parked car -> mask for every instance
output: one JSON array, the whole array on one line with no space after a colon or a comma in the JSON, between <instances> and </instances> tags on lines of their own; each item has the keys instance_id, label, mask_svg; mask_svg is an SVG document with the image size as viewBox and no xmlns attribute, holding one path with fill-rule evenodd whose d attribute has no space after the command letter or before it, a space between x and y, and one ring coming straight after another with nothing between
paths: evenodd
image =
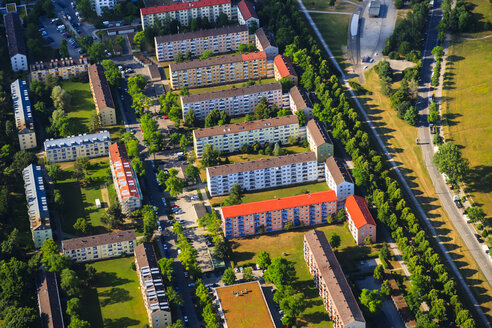
<instances>
[{"instance_id":1,"label":"parked car","mask_svg":"<svg viewBox=\"0 0 492 328\"><path fill-rule=\"evenodd\" d=\"M187 315L183 315L185 316L183 318L185 323L188 323L188 319Z\"/></svg>"},{"instance_id":2,"label":"parked car","mask_svg":"<svg viewBox=\"0 0 492 328\"><path fill-rule=\"evenodd\" d=\"M193 288L191 287L195 287L195 283L192 282L188 284L188 287Z\"/></svg>"}]
</instances>

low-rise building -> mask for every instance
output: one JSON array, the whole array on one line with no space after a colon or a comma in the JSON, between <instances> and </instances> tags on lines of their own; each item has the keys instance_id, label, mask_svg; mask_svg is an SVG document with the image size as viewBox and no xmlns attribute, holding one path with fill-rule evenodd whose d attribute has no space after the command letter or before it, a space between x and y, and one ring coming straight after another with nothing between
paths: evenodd
<instances>
[{"instance_id":1,"label":"low-rise building","mask_svg":"<svg viewBox=\"0 0 492 328\"><path fill-rule=\"evenodd\" d=\"M352 178L346 166L346 163L342 159L336 158L332 156L327 159L325 163L325 177L328 187L336 192L339 203L339 207L343 207L345 199L354 194L354 183Z\"/></svg>"},{"instance_id":2,"label":"low-rise building","mask_svg":"<svg viewBox=\"0 0 492 328\"><path fill-rule=\"evenodd\" d=\"M36 274L36 285L38 302L41 321L41 326L44 328L63 328L65 327L59 293L57 279L55 273L43 270Z\"/></svg>"},{"instance_id":3,"label":"low-rise building","mask_svg":"<svg viewBox=\"0 0 492 328\"><path fill-rule=\"evenodd\" d=\"M200 60L195 60L188 62L174 63L169 66L169 70L171 78L171 87L174 89L180 89L184 87L193 88L223 84L255 79L267 78L269 75L268 65L265 52L255 52L244 54L234 54Z\"/></svg>"},{"instance_id":4,"label":"low-rise building","mask_svg":"<svg viewBox=\"0 0 492 328\"><path fill-rule=\"evenodd\" d=\"M15 121L19 140L20 150L35 148L37 145L34 122L29 94L29 89L26 81L18 79L11 84L11 97L13 102Z\"/></svg>"},{"instance_id":5,"label":"low-rise building","mask_svg":"<svg viewBox=\"0 0 492 328\"><path fill-rule=\"evenodd\" d=\"M286 78L292 81L295 86L298 82L298 77L294 67L290 58L286 57L282 55L277 55L274 59L274 76L277 81L281 80L282 78Z\"/></svg>"},{"instance_id":6,"label":"low-rise building","mask_svg":"<svg viewBox=\"0 0 492 328\"><path fill-rule=\"evenodd\" d=\"M12 70L15 72L23 70L27 71L28 69L27 53L22 31L22 26L19 17L17 13L7 13L4 17L4 25L5 27L7 40L9 53Z\"/></svg>"},{"instance_id":7,"label":"low-rise building","mask_svg":"<svg viewBox=\"0 0 492 328\"><path fill-rule=\"evenodd\" d=\"M130 215L132 211L136 210L142 206L143 197L141 192L137 175L132 167L125 148L125 146L117 142L109 147L110 166L118 199L121 205L122 213L126 215Z\"/></svg>"},{"instance_id":8,"label":"low-rise building","mask_svg":"<svg viewBox=\"0 0 492 328\"><path fill-rule=\"evenodd\" d=\"M55 59L45 62L37 62L29 66L31 71L30 75L32 80L37 80L42 82L46 82L46 76L51 75L55 77L59 77L66 80L73 76L77 76L82 73L88 71L89 63L89 58L81 56L83 57L75 58L69 57L67 58Z\"/></svg>"},{"instance_id":9,"label":"low-rise building","mask_svg":"<svg viewBox=\"0 0 492 328\"><path fill-rule=\"evenodd\" d=\"M365 328L367 324L365 320L343 271L330 245L324 232L317 230L311 230L304 235L304 258L310 272L317 287L325 308L333 323L333 328Z\"/></svg>"},{"instance_id":10,"label":"low-rise building","mask_svg":"<svg viewBox=\"0 0 492 328\"><path fill-rule=\"evenodd\" d=\"M289 143L289 137L301 138L305 138L305 127L300 127L298 119L296 115L290 115L286 116L266 119L212 127L193 130L194 151L197 157L201 157L206 145L210 144L216 149L223 153L235 152L240 150L243 145L251 145L256 142L263 144L267 142L271 144L279 143L284 144Z\"/></svg>"},{"instance_id":11,"label":"low-rise building","mask_svg":"<svg viewBox=\"0 0 492 328\"><path fill-rule=\"evenodd\" d=\"M109 126L117 124L115 106L111 93L111 89L104 72L104 67L100 64L94 64L89 67L88 73L90 86L94 101L97 113L99 117L100 122L102 126Z\"/></svg>"},{"instance_id":12,"label":"low-rise building","mask_svg":"<svg viewBox=\"0 0 492 328\"><path fill-rule=\"evenodd\" d=\"M256 48L260 51L265 51L268 60L275 58L279 53L277 44L275 42L273 32L269 31L264 28L259 28L255 33L255 42Z\"/></svg>"},{"instance_id":13,"label":"low-rise building","mask_svg":"<svg viewBox=\"0 0 492 328\"><path fill-rule=\"evenodd\" d=\"M48 206L47 194L45 189L42 168L39 166L32 164L23 169L23 176L26 198L30 223L30 227L35 248L40 248L46 239L52 239L52 229L50 223L50 216Z\"/></svg>"},{"instance_id":14,"label":"low-rise building","mask_svg":"<svg viewBox=\"0 0 492 328\"><path fill-rule=\"evenodd\" d=\"M182 26L189 26L189 21L193 18L207 18L209 22L215 22L222 13L226 14L229 20L232 19L231 0L197 0L199 1L185 2L179 2L165 5L143 8L140 9L141 21L142 27L145 31L146 27L154 25L158 20L163 21L167 19L170 20L177 19Z\"/></svg>"},{"instance_id":15,"label":"low-rise building","mask_svg":"<svg viewBox=\"0 0 492 328\"><path fill-rule=\"evenodd\" d=\"M311 151L315 152L319 163L323 163L328 157L333 156L333 143L328 133L326 123L322 122L315 119L308 120L306 127L306 134L308 143Z\"/></svg>"},{"instance_id":16,"label":"low-rise building","mask_svg":"<svg viewBox=\"0 0 492 328\"><path fill-rule=\"evenodd\" d=\"M46 155L46 159L52 162L60 162L73 161L80 157L85 157L92 158L106 156L108 155L108 150L111 143L110 134L107 130L102 132L91 134L86 134L58 139L49 139L44 142L44 147Z\"/></svg>"},{"instance_id":17,"label":"low-rise building","mask_svg":"<svg viewBox=\"0 0 492 328\"><path fill-rule=\"evenodd\" d=\"M248 27L244 25L238 25L234 26L228 26L217 28L190 32L173 34L162 36L157 36L154 38L157 61L168 61L172 60L179 54L185 55L189 51L193 57L200 57L205 50L211 50L216 54L225 53L237 50L240 44L247 44L249 41Z\"/></svg>"},{"instance_id":18,"label":"low-rise building","mask_svg":"<svg viewBox=\"0 0 492 328\"><path fill-rule=\"evenodd\" d=\"M80 262L92 261L111 258L120 256L124 254L132 254L136 245L136 235L135 230L131 229L132 230L127 230L107 233L103 234L87 236L78 238L66 239L62 241L62 253L72 258L73 261Z\"/></svg>"},{"instance_id":19,"label":"low-rise building","mask_svg":"<svg viewBox=\"0 0 492 328\"><path fill-rule=\"evenodd\" d=\"M345 201L345 208L347 215L347 219L348 227L357 244L360 245L364 244L364 240L366 237L370 237L372 242L376 242L376 224L369 210L367 202L365 198L355 195L350 195Z\"/></svg>"},{"instance_id":20,"label":"low-rise building","mask_svg":"<svg viewBox=\"0 0 492 328\"><path fill-rule=\"evenodd\" d=\"M253 4L249 1L245 0L242 0L238 3L237 7L238 13L237 11L238 20L239 24L243 25L247 25L249 27L253 25L251 24L256 24L256 28L260 27L260 22L256 12Z\"/></svg>"},{"instance_id":21,"label":"low-rise building","mask_svg":"<svg viewBox=\"0 0 492 328\"><path fill-rule=\"evenodd\" d=\"M200 120L204 120L213 109L224 110L231 116L236 116L253 113L255 108L264 96L269 104L274 104L279 108L283 107L282 85L278 82L263 84L257 84L250 86L196 94L184 96L180 96L180 100L184 118L189 110L194 110L196 117Z\"/></svg>"},{"instance_id":22,"label":"low-rise building","mask_svg":"<svg viewBox=\"0 0 492 328\"><path fill-rule=\"evenodd\" d=\"M157 82L162 80L161 72L160 71L159 66L155 64L149 64L151 65L146 65L147 70L147 74L149 77L149 81L153 82Z\"/></svg>"},{"instance_id":23,"label":"low-rise building","mask_svg":"<svg viewBox=\"0 0 492 328\"><path fill-rule=\"evenodd\" d=\"M316 181L318 177L318 167L315 154L312 152L307 152L262 159L253 161L236 163L210 167L206 169L208 189L212 197L230 194L229 193L234 184L239 184L243 190L248 191L271 188Z\"/></svg>"},{"instance_id":24,"label":"low-rise building","mask_svg":"<svg viewBox=\"0 0 492 328\"><path fill-rule=\"evenodd\" d=\"M149 324L151 328L166 327L172 323L170 306L166 294L166 286L164 286L156 255L152 244L146 243L142 243L135 248L135 261L136 271L139 279L140 287L145 307L147 311Z\"/></svg>"},{"instance_id":25,"label":"low-rise building","mask_svg":"<svg viewBox=\"0 0 492 328\"><path fill-rule=\"evenodd\" d=\"M295 114L297 111L302 110L305 114L307 120L312 119L312 103L307 94L296 86L293 86L289 92L289 102L291 111Z\"/></svg>"},{"instance_id":26,"label":"low-rise building","mask_svg":"<svg viewBox=\"0 0 492 328\"><path fill-rule=\"evenodd\" d=\"M337 201L335 191L325 191L260 201L256 202L223 207L219 208L222 219L222 227L225 238L234 238L274 231L279 231L288 228L313 225L326 223L329 216L336 213L337 207Z\"/></svg>"}]
</instances>

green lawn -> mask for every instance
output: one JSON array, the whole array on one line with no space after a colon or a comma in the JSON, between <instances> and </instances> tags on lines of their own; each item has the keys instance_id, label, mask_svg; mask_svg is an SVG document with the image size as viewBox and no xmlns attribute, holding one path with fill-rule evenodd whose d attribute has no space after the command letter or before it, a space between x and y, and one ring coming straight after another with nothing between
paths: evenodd
<instances>
[{"instance_id":1,"label":"green lawn","mask_svg":"<svg viewBox=\"0 0 492 328\"><path fill-rule=\"evenodd\" d=\"M229 84L208 87L194 88L189 90L191 95L192 94L197 94L210 92L215 91L224 90L243 87L247 85L247 82L241 82ZM273 78L267 78L269 79L265 79L255 80L256 84L265 84L275 82L277 81ZM175 91L179 93L179 90Z\"/></svg>"},{"instance_id":2,"label":"green lawn","mask_svg":"<svg viewBox=\"0 0 492 328\"><path fill-rule=\"evenodd\" d=\"M62 85L63 89L70 93L72 97L71 100L71 108L68 112L67 115L74 127L75 134L88 133L91 114L95 112L95 107L91 92L89 83L64 81Z\"/></svg>"},{"instance_id":3,"label":"green lawn","mask_svg":"<svg viewBox=\"0 0 492 328\"><path fill-rule=\"evenodd\" d=\"M232 259L235 264L239 266L249 263L255 263L258 254L265 250L270 253L271 258L284 255L288 260L294 263L298 280L294 285L295 289L305 294L305 299L307 306L298 323L301 327L320 328L332 327L332 324L320 298L316 287L308 270L303 257L303 238L305 233L313 227L286 232L276 233L233 240L232 243L233 252ZM354 263L370 254L372 249L364 246L358 247L355 242L348 229L342 225L330 225L315 228L326 233L328 236L335 232L341 237L341 245L339 250L337 256L343 267L345 273L355 270Z\"/></svg>"},{"instance_id":4,"label":"green lawn","mask_svg":"<svg viewBox=\"0 0 492 328\"><path fill-rule=\"evenodd\" d=\"M347 46L348 28L350 21L350 15L315 13L309 13L319 30L328 46L340 65L345 61L344 52Z\"/></svg>"},{"instance_id":5,"label":"green lawn","mask_svg":"<svg viewBox=\"0 0 492 328\"><path fill-rule=\"evenodd\" d=\"M303 3L308 10L332 11L341 12L348 12L350 13L354 11L355 7L355 6L350 3L342 1L336 1L334 6L329 6L329 1L323 0L304 0ZM361 3L363 1L356 0L352 2L357 2Z\"/></svg>"},{"instance_id":6,"label":"green lawn","mask_svg":"<svg viewBox=\"0 0 492 328\"><path fill-rule=\"evenodd\" d=\"M139 328L148 323L147 316L139 286L137 273L131 269L131 264L134 260L133 255L132 257L120 258L96 262L91 264L97 271L95 284L84 291L82 298L82 318L90 322L92 328L119 328L134 327Z\"/></svg>"}]
</instances>

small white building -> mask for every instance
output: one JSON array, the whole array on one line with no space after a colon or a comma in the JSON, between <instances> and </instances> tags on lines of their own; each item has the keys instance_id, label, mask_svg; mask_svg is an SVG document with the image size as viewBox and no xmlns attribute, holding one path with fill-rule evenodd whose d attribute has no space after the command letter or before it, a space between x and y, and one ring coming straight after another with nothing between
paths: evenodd
<instances>
[{"instance_id":1,"label":"small white building","mask_svg":"<svg viewBox=\"0 0 492 328\"><path fill-rule=\"evenodd\" d=\"M344 161L335 157L331 156L326 160L325 165L325 178L328 185L330 189L336 191L337 197L339 203L339 207L343 207L343 203L345 199L354 194L354 183L350 174L347 169Z\"/></svg>"}]
</instances>

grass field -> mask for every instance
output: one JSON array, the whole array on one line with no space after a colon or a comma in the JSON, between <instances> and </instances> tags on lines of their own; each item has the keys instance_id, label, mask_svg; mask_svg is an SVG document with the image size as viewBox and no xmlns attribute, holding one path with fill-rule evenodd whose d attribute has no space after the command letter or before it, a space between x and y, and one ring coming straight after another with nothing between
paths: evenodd
<instances>
[{"instance_id":1,"label":"grass field","mask_svg":"<svg viewBox=\"0 0 492 328\"><path fill-rule=\"evenodd\" d=\"M358 97L370 116L379 133L420 203L423 207L449 253L472 289L476 295L483 309L488 315L492 315L492 291L486 282L480 270L469 251L442 208L424 164L420 147L414 143L417 136L417 130L398 118L395 111L389 106L389 98L381 94L378 77L373 69L366 73L366 82L363 86L372 94ZM394 84L393 88L398 87Z\"/></svg>"},{"instance_id":2,"label":"grass field","mask_svg":"<svg viewBox=\"0 0 492 328\"><path fill-rule=\"evenodd\" d=\"M243 328L256 327L271 328L275 327L272 321L262 294L261 289L257 282L242 283L238 286L230 286L218 288L216 290L221 302L222 307L227 321L228 326L232 327ZM242 296L237 296L233 295L233 292L239 292L248 288L250 292Z\"/></svg>"},{"instance_id":3,"label":"grass field","mask_svg":"<svg viewBox=\"0 0 492 328\"><path fill-rule=\"evenodd\" d=\"M132 327L139 328L148 323L147 316L139 286L137 273L131 269L130 265L134 260L133 256L131 257L121 258L96 262L90 265L96 269L96 280L93 286L84 290L82 298L82 318L90 322L92 328L121 328Z\"/></svg>"},{"instance_id":4,"label":"grass field","mask_svg":"<svg viewBox=\"0 0 492 328\"><path fill-rule=\"evenodd\" d=\"M325 0L306 0L303 3L308 11L309 10L330 11L341 12L352 13L356 7L348 2L340 1L336 1L334 6L329 6L329 1ZM362 3L361 1L356 0L352 2L357 2Z\"/></svg>"},{"instance_id":5,"label":"grass field","mask_svg":"<svg viewBox=\"0 0 492 328\"><path fill-rule=\"evenodd\" d=\"M344 56L347 46L348 28L350 21L350 15L349 15L319 13L309 13L319 30L328 46L339 64L343 64L346 60Z\"/></svg>"},{"instance_id":6,"label":"grass field","mask_svg":"<svg viewBox=\"0 0 492 328\"><path fill-rule=\"evenodd\" d=\"M64 81L62 85L63 89L70 93L72 97L71 100L71 110L66 114L75 128L75 134L88 133L89 131L90 118L91 114L95 112L95 107L91 92L89 83Z\"/></svg>"},{"instance_id":7,"label":"grass field","mask_svg":"<svg viewBox=\"0 0 492 328\"><path fill-rule=\"evenodd\" d=\"M303 258L303 237L305 233L313 228L312 227L293 231L269 234L239 239L232 241L233 254L232 259L238 266L255 262L259 253L265 250L270 253L271 258L279 256L285 256L289 261L293 262L296 269L297 280L293 288L304 293L307 307L297 324L302 327L319 328L333 327L320 297ZM355 242L348 229L342 225L330 225L315 228L324 232L329 236L333 233L337 233L341 238L341 244L337 253L337 257L343 267L345 273L357 270L355 264L359 260L368 256L371 252L375 252L372 248L356 246Z\"/></svg>"}]
</instances>

